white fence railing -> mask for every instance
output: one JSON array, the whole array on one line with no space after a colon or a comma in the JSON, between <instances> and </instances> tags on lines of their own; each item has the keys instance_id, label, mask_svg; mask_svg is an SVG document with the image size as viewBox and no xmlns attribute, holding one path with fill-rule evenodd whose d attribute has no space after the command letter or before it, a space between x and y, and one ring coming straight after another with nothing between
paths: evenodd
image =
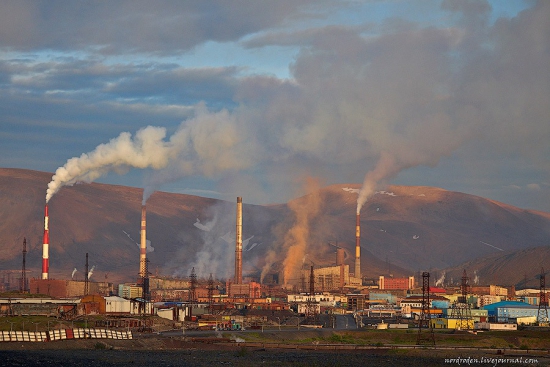
<instances>
[{"instance_id":1,"label":"white fence railing","mask_svg":"<svg viewBox=\"0 0 550 367\"><path fill-rule=\"evenodd\" d=\"M125 340L132 339L132 331L121 331L106 329L84 328L78 328L76 329L63 329L39 332L23 331L0 331L0 342L7 342L11 341L24 342L37 342L52 341L74 339L114 339Z\"/></svg>"}]
</instances>

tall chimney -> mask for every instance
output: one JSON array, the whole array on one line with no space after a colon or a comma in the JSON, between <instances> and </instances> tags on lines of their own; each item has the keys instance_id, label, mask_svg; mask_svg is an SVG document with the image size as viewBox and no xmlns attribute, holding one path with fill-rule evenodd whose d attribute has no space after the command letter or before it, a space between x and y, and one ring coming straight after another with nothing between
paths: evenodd
<instances>
[{"instance_id":1,"label":"tall chimney","mask_svg":"<svg viewBox=\"0 0 550 367\"><path fill-rule=\"evenodd\" d=\"M44 224L43 247L42 270L42 279L48 279L49 269L49 221L48 210L48 206L46 203L45 207Z\"/></svg>"},{"instance_id":2,"label":"tall chimney","mask_svg":"<svg viewBox=\"0 0 550 367\"><path fill-rule=\"evenodd\" d=\"M342 248L337 248L336 257L336 265L339 266L344 264L345 258L345 250Z\"/></svg>"},{"instance_id":3,"label":"tall chimney","mask_svg":"<svg viewBox=\"0 0 550 367\"><path fill-rule=\"evenodd\" d=\"M358 212L356 215L356 244L355 265L355 269L354 276L357 278L361 278L360 256L360 215Z\"/></svg>"},{"instance_id":4,"label":"tall chimney","mask_svg":"<svg viewBox=\"0 0 550 367\"><path fill-rule=\"evenodd\" d=\"M142 204L141 217L141 231L140 254L140 261L139 276L143 279L146 275L146 219L146 206Z\"/></svg>"},{"instance_id":5,"label":"tall chimney","mask_svg":"<svg viewBox=\"0 0 550 367\"><path fill-rule=\"evenodd\" d=\"M235 262L235 275L234 284L242 284L242 197L237 197L237 204L236 227L236 239Z\"/></svg>"}]
</instances>

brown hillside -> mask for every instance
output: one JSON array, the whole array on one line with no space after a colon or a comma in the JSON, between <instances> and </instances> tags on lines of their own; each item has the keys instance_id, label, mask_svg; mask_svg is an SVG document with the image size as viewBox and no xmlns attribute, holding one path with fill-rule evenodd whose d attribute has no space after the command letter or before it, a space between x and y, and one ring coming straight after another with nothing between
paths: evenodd
<instances>
[{"instance_id":1,"label":"brown hillside","mask_svg":"<svg viewBox=\"0 0 550 367\"><path fill-rule=\"evenodd\" d=\"M374 195L363 208L361 218L362 274L371 277L386 274L404 275L427 269L443 269L486 256L511 251L519 251L550 244L550 214L524 210L470 195L428 187L391 186L386 191ZM86 252L90 253L90 266L96 265L92 279L127 280L135 279L138 271L140 214L142 189L93 183L62 188L50 201L50 277L69 278L74 267L78 269L75 277L82 279ZM193 266L199 276L207 277L211 273L220 278L233 276L235 216L235 203L187 195L155 192L147 202L147 237L155 251L148 253L151 272L167 275L188 276ZM0 270L21 270L22 237L27 237L27 268L31 270L31 276L39 276L42 251L43 213L46 187L51 178L51 173L14 169L0 169ZM355 213L358 184L328 186L315 193L318 206L316 213L308 213L307 245L295 256L299 266L326 266L335 263L335 245L346 249L348 263L352 270L355 241ZM296 222L296 214L290 209L313 199L306 197L298 198L288 204L262 206L246 204L246 193L238 193L243 196L244 208L243 238L249 240L243 248L244 273L258 277L262 271L275 272L283 268L289 245L285 243L285 237Z\"/></svg>"},{"instance_id":2,"label":"brown hillside","mask_svg":"<svg viewBox=\"0 0 550 367\"><path fill-rule=\"evenodd\" d=\"M544 246L542 247L530 248L521 250L496 253L485 257L473 260L452 268L446 269L446 279L454 278L458 283L464 269L465 269L472 284L477 274L479 284L486 285L492 284L503 285L515 285L518 289L529 288L539 289L540 284L539 277L543 267L546 274L550 269L550 246Z\"/></svg>"}]
</instances>

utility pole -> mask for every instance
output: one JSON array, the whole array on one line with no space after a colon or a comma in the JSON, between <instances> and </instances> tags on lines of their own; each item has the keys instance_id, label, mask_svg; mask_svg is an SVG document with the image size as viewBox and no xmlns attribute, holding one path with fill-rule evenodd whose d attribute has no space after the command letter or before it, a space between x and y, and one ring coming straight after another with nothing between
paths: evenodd
<instances>
[{"instance_id":1,"label":"utility pole","mask_svg":"<svg viewBox=\"0 0 550 367\"><path fill-rule=\"evenodd\" d=\"M22 260L22 272L20 290L23 293L27 293L27 289L26 268L26 255L27 251L26 246L26 239L25 236L23 241Z\"/></svg>"},{"instance_id":2,"label":"utility pole","mask_svg":"<svg viewBox=\"0 0 550 367\"><path fill-rule=\"evenodd\" d=\"M430 272L422 272L422 279L423 280L422 287L422 304L421 313L419 317L418 323L418 327L417 344L431 344L435 346L435 338L432 326L430 321L431 317L430 308L430 292L429 288L430 280ZM423 333L422 329L428 329L429 334Z\"/></svg>"}]
</instances>

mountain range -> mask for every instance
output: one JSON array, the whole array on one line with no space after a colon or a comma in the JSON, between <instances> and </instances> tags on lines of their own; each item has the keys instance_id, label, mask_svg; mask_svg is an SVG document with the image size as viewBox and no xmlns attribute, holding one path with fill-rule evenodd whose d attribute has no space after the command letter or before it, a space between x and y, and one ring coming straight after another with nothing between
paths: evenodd
<instances>
[{"instance_id":1,"label":"mountain range","mask_svg":"<svg viewBox=\"0 0 550 367\"><path fill-rule=\"evenodd\" d=\"M550 213L522 209L476 196L431 187L411 186L390 186L371 197L361 210L361 272L365 277L418 275L420 271L429 271L438 277L445 272L446 282L458 283L464 269L481 284L490 284L536 286L536 277L544 266L550 269ZM347 263L353 272L356 201L360 184L339 184L312 190L309 194L285 203L269 205L246 204L246 192L238 194L243 197L243 272L246 277L267 279L269 275L288 269L288 282L296 281L298 269L334 265L336 247L345 249ZM50 251L50 278L70 279L75 268L74 279L83 279L85 255L89 253L89 264L95 268L91 280L128 281L136 279L139 268L140 217L143 189L95 183L62 187L49 203ZM154 192L146 202L149 270L154 275L188 277L193 268L199 278L215 277L221 279L233 276L234 264L236 203L176 193ZM45 194L52 173L8 168L0 168L0 271L21 271L23 237L27 244L26 266L30 277L40 277L42 252Z\"/></svg>"}]
</instances>

